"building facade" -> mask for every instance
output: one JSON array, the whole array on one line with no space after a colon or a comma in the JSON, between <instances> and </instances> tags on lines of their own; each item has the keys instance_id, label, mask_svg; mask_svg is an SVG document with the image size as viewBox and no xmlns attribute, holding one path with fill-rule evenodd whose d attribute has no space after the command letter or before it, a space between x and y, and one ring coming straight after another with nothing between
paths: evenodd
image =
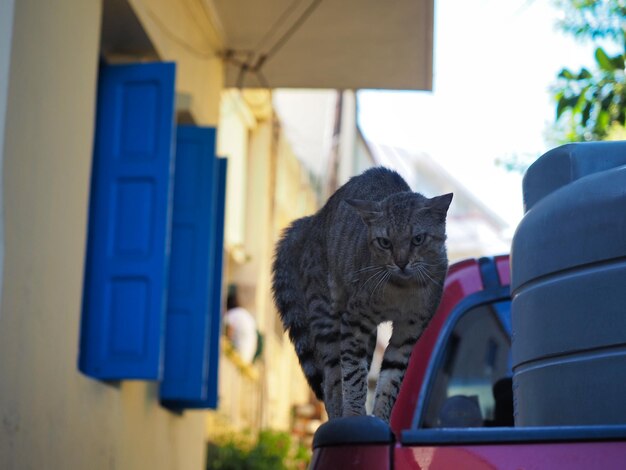
<instances>
[{"instance_id":1,"label":"building facade","mask_svg":"<svg viewBox=\"0 0 626 470\"><path fill-rule=\"evenodd\" d=\"M53 2L3 0L0 4L0 121L2 284L0 312L0 469L90 469L199 469L204 463L209 413L218 421L224 417L234 429L268 427L290 429L293 406L308 402L309 395L292 350L280 329L269 291L273 243L290 220L314 211L318 202L307 171L300 166L274 112L269 94L227 88L260 84L237 76L251 63L236 64L246 38L255 43L264 35L258 25L270 28L285 7L278 1L245 9L240 2L201 0L61 0ZM216 396L194 402L191 398L168 401L162 385L172 364L190 364L183 355L169 355L169 336L179 329L176 315L157 311L156 320L137 319L136 311L152 316L154 309L133 295L152 286L142 276L113 275L107 302L92 303L109 317L115 333L92 342L91 313L85 295L87 282L103 272L91 257L110 249L137 261L159 236L160 283L167 285L169 242L183 239L174 232L170 241L169 220L178 220L176 200L185 201L186 190L159 193L165 200L162 215L137 219L134 213L152 200L153 176L126 174L112 206L127 226L108 226L93 235L94 218L103 213L92 206L98 173L94 157L107 144L126 146L133 165L151 159L152 141L137 141L136 134L149 135L146 116L165 116L172 126L152 136L167 153L182 155L176 129L183 125L213 131L217 142L213 156L227 158L224 217L216 217L211 236L217 236L215 225L224 224L224 243L213 243L211 256L224 258L223 283L211 286L211 323L211 333L219 332L220 304L217 296L230 282L241 286L245 304L253 311L266 342L262 360L249 377L203 328L189 331L194 335L203 330L203 347L220 354L198 367L217 378L208 382L204 374L197 393L206 394L205 385L214 390ZM348 87L430 87L432 64L432 1L401 0L391 16L401 18L406 43L394 58L406 64L395 66L397 83L385 82L387 66L367 69L376 55L382 60L393 46L380 38L400 38L392 22L380 29L375 50L364 43L370 22L380 15L376 2L369 1L366 9L352 1L322 7L295 39L273 52L272 66L266 69L268 86ZM159 86L147 79L148 87L140 90L131 83L120 99L133 105L118 116L123 135L120 142L106 138L99 124L118 98L106 99L104 70L111 66L144 68L150 63L169 64L171 107L166 113L152 97ZM330 57L334 46L324 48L320 38L327 38L350 10L358 10L361 27L338 51L349 55L343 60ZM104 350L114 352L117 370L107 372L84 358L85 343L97 359ZM119 372L132 358L145 355L152 361L152 371ZM159 288L150 301L167 303L173 284ZM91 246L92 235L113 237L99 251ZM318 43L325 62L311 63L311 44ZM166 163L163 184L172 184L174 175ZM286 22L273 40L276 47L290 25ZM198 279L179 267L179 279ZM222 267L216 260L210 265L214 278ZM424 25L417 35L415 24ZM161 232L150 227L160 223Z\"/></svg>"}]
</instances>

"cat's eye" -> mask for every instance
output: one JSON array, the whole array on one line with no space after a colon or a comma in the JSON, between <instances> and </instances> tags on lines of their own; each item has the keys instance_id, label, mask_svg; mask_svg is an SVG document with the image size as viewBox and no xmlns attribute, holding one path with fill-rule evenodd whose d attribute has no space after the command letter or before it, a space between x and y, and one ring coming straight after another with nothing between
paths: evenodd
<instances>
[{"instance_id":1,"label":"cat's eye","mask_svg":"<svg viewBox=\"0 0 626 470\"><path fill-rule=\"evenodd\" d=\"M391 248L391 242L389 239L382 237L378 237L376 240L380 248L387 250Z\"/></svg>"},{"instance_id":2,"label":"cat's eye","mask_svg":"<svg viewBox=\"0 0 626 470\"><path fill-rule=\"evenodd\" d=\"M419 235L415 235L412 239L411 242L414 246L418 246L422 244L425 240L425 234L417 234Z\"/></svg>"}]
</instances>

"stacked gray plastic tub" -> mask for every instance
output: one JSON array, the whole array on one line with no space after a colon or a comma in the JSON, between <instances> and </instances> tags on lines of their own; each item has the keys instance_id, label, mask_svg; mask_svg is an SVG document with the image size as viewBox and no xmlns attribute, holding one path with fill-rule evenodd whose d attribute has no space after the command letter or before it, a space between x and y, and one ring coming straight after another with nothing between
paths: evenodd
<instances>
[{"instance_id":1,"label":"stacked gray plastic tub","mask_svg":"<svg viewBox=\"0 0 626 470\"><path fill-rule=\"evenodd\" d=\"M511 252L512 274L513 369L516 426L534 426L626 423L626 142L568 144L548 152L530 167L524 179L523 188L526 213L515 234Z\"/></svg>"}]
</instances>

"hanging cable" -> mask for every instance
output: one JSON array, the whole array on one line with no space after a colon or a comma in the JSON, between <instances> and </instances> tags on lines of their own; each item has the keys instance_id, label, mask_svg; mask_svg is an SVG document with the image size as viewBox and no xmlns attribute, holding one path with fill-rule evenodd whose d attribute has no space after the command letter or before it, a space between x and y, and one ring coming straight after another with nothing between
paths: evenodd
<instances>
[{"instance_id":1,"label":"hanging cable","mask_svg":"<svg viewBox=\"0 0 626 470\"><path fill-rule=\"evenodd\" d=\"M255 73L256 76L258 80L261 85L261 87L266 88L269 90L270 88L269 84L267 80L261 70L257 70Z\"/></svg>"},{"instance_id":2,"label":"hanging cable","mask_svg":"<svg viewBox=\"0 0 626 470\"><path fill-rule=\"evenodd\" d=\"M239 67L239 72L236 84L237 88L242 88L245 82L245 77L249 72L256 77L263 88L270 88L268 81L261 71L265 63L280 50L301 27L317 8L322 0L313 0L309 5L286 31L269 49L267 53L260 53L261 48L273 34L275 30L281 26L292 13L297 5L301 4L301 0L294 0L283 12L268 31L259 42L254 52L250 54L247 60L242 63L237 64L231 55L225 58L226 61L234 64Z\"/></svg>"},{"instance_id":3,"label":"hanging cable","mask_svg":"<svg viewBox=\"0 0 626 470\"><path fill-rule=\"evenodd\" d=\"M274 23L268 30L258 43L254 50L257 54L261 50L267 41L282 25L295 9L303 0L293 0L289 6L288 6Z\"/></svg>"},{"instance_id":4,"label":"hanging cable","mask_svg":"<svg viewBox=\"0 0 626 470\"><path fill-rule=\"evenodd\" d=\"M317 8L322 0L313 0L311 4L307 8L287 31L279 39L266 54L262 55L263 60L262 63L269 59L281 49L293 35L306 21Z\"/></svg>"}]
</instances>

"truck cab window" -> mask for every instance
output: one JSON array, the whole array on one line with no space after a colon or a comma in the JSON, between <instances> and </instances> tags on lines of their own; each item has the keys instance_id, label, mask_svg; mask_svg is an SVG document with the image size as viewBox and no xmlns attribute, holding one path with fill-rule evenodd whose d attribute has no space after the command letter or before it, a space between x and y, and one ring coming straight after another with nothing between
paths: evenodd
<instances>
[{"instance_id":1,"label":"truck cab window","mask_svg":"<svg viewBox=\"0 0 626 470\"><path fill-rule=\"evenodd\" d=\"M474 427L491 426L513 426L513 406L511 376L511 339L510 300L476 306L465 312L458 320L447 340L443 354L440 358L435 370L425 409L425 413L422 426L429 428Z\"/></svg>"}]
</instances>

